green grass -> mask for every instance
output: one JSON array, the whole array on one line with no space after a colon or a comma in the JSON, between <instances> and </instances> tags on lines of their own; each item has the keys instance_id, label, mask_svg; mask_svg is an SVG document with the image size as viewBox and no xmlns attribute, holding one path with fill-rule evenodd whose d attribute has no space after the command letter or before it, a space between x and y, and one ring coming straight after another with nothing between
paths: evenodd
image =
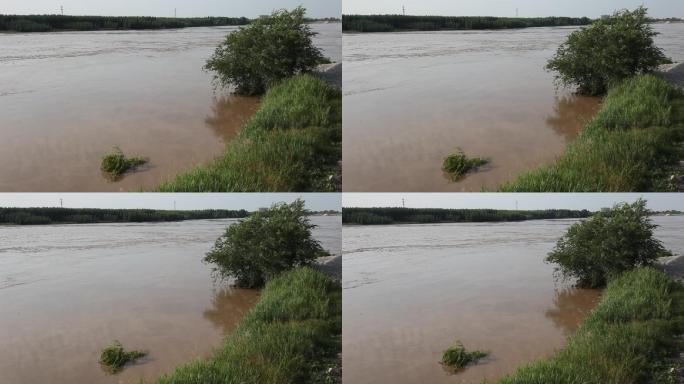
<instances>
[{"instance_id":1,"label":"green grass","mask_svg":"<svg viewBox=\"0 0 684 384\"><path fill-rule=\"evenodd\" d=\"M243 127L239 136L228 144L224 153L212 165L198 167L161 185L157 190L167 192L226 192L327 191L336 190L340 188L329 180L340 172L338 164L341 159L341 92L320 79L304 74L287 79L267 92L258 111Z\"/></svg>"},{"instance_id":2,"label":"green grass","mask_svg":"<svg viewBox=\"0 0 684 384\"><path fill-rule=\"evenodd\" d=\"M321 273L308 268L301 268L283 274L267 283L257 304L242 320L235 330L225 341L223 346L211 358L192 362L159 379L158 384L214 383L235 384L280 383L323 383L326 377L320 371L341 352L341 286Z\"/></svg>"},{"instance_id":3,"label":"green grass","mask_svg":"<svg viewBox=\"0 0 684 384\"><path fill-rule=\"evenodd\" d=\"M459 147L455 152L447 156L443 161L442 170L450 175L450 176L453 181L457 181L471 171L490 162L486 159L476 158L468 159Z\"/></svg>"},{"instance_id":4,"label":"green grass","mask_svg":"<svg viewBox=\"0 0 684 384\"><path fill-rule=\"evenodd\" d=\"M681 144L684 139L684 96L680 91L653 75L639 75L626 81L609 91L600 110L591 122L587 124L577 140L569 145L565 152L555 163L520 175L515 181L500 186L500 191L511 192L594 192L667 191L676 188L668 183L667 177L673 173L675 165L684 155Z\"/></svg>"},{"instance_id":5,"label":"green grass","mask_svg":"<svg viewBox=\"0 0 684 384\"><path fill-rule=\"evenodd\" d=\"M103 349L100 358L100 363L108 368L113 373L119 372L127 363L143 357L147 355L147 353L142 351L125 351L122 345L119 341L115 340L114 342Z\"/></svg>"},{"instance_id":6,"label":"green grass","mask_svg":"<svg viewBox=\"0 0 684 384\"><path fill-rule=\"evenodd\" d=\"M666 369L673 365L678 353L677 337L682 331L684 296L682 287L663 273L646 266L626 273L609 283L598 306L591 312L574 335L569 338L567 347L551 359L541 361L519 368L517 372L501 380L499 384L605 384L665 383L673 381Z\"/></svg>"},{"instance_id":7,"label":"green grass","mask_svg":"<svg viewBox=\"0 0 684 384\"><path fill-rule=\"evenodd\" d=\"M132 157L130 158L126 157L120 148L115 147L112 151L104 156L101 163L101 170L111 176L112 178L117 179L121 177L124 173L148 162L147 159L139 157Z\"/></svg>"},{"instance_id":8,"label":"green grass","mask_svg":"<svg viewBox=\"0 0 684 384\"><path fill-rule=\"evenodd\" d=\"M469 364L473 363L487 356L488 352L478 351L474 351L470 352L466 350L460 341L459 341L444 351L441 363L455 371L458 371L464 368Z\"/></svg>"}]
</instances>

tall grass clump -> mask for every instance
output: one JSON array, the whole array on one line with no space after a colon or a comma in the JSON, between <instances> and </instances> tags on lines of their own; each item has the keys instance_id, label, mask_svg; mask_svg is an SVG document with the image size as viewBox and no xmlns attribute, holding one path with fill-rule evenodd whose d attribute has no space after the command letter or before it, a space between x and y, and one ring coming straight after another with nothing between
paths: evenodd
<instances>
[{"instance_id":1,"label":"tall grass clump","mask_svg":"<svg viewBox=\"0 0 684 384\"><path fill-rule=\"evenodd\" d=\"M441 361L442 364L450 368L455 372L461 370L471 363L474 363L483 358L489 355L487 352L479 351L467 351L464 347L462 343L459 341L452 346L451 346L444 351Z\"/></svg>"},{"instance_id":2,"label":"tall grass clump","mask_svg":"<svg viewBox=\"0 0 684 384\"><path fill-rule=\"evenodd\" d=\"M341 92L325 82L310 75L298 75L269 90L255 116L246 123L239 136L228 144L224 153L212 165L201 166L177 176L173 181L167 182L158 187L159 192L251 192L324 191L339 190L339 185L331 185L328 180L339 172L339 163L341 155Z\"/></svg>"},{"instance_id":3,"label":"tall grass clump","mask_svg":"<svg viewBox=\"0 0 684 384\"><path fill-rule=\"evenodd\" d=\"M682 92L653 75L640 75L625 81L611 90L604 100L602 107L592 121L587 124L579 136L554 163L520 175L515 181L500 186L499 190L507 192L595 192L666 191L674 188L665 181L671 170L683 156L681 143L684 139L684 96Z\"/></svg>"},{"instance_id":4,"label":"tall grass clump","mask_svg":"<svg viewBox=\"0 0 684 384\"><path fill-rule=\"evenodd\" d=\"M140 157L126 157L120 148L115 147L112 151L104 156L101 163L101 170L115 179L120 178L124 173L148 162L148 159Z\"/></svg>"},{"instance_id":5,"label":"tall grass clump","mask_svg":"<svg viewBox=\"0 0 684 384\"><path fill-rule=\"evenodd\" d=\"M598 306L588 315L575 334L569 338L567 347L551 359L541 361L519 368L517 372L499 381L500 384L621 384L675 382L671 374L664 369L677 354L677 336L682 332L684 295L681 285L675 282L663 273L650 267L643 267L620 275L609 283Z\"/></svg>"},{"instance_id":6,"label":"tall grass clump","mask_svg":"<svg viewBox=\"0 0 684 384\"><path fill-rule=\"evenodd\" d=\"M222 348L209 358L195 361L178 368L172 373L160 378L156 384L187 384L222 383L226 384L265 383L312 383L315 377L320 377L319 367L336 358L341 351L342 297L340 284L309 268L301 268L282 274L267 283L257 304L242 320L233 333L227 337Z\"/></svg>"},{"instance_id":7,"label":"tall grass clump","mask_svg":"<svg viewBox=\"0 0 684 384\"><path fill-rule=\"evenodd\" d=\"M319 242L312 237L311 231L315 226L310 223L303 201L299 199L290 204L282 203L273 205L270 209L254 213L246 219L227 228L225 234L217 240L213 248L205 257L205 262L215 264L215 271L220 277L233 278L238 286L249 288L257 288L284 271L311 264L315 259L325 254Z\"/></svg>"},{"instance_id":8,"label":"tall grass clump","mask_svg":"<svg viewBox=\"0 0 684 384\"><path fill-rule=\"evenodd\" d=\"M443 161L442 170L450 175L451 179L455 181L459 180L469 172L483 165L487 164L490 160L478 158L467 158L462 150L459 147L455 152L447 156Z\"/></svg>"},{"instance_id":9,"label":"tall grass clump","mask_svg":"<svg viewBox=\"0 0 684 384\"><path fill-rule=\"evenodd\" d=\"M101 351L100 363L113 373L119 372L128 362L134 361L147 355L147 353L143 351L139 351L135 350L131 351L125 351L121 343L117 339Z\"/></svg>"}]
</instances>

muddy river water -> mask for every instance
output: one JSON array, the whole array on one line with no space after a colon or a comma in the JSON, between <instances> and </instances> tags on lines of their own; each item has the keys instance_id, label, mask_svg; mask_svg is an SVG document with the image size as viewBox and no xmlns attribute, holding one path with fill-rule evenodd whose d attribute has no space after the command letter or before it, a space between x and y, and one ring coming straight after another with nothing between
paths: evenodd
<instances>
[{"instance_id":1,"label":"muddy river water","mask_svg":"<svg viewBox=\"0 0 684 384\"><path fill-rule=\"evenodd\" d=\"M573 220L542 220L516 223L480 223L379 226L343 226L343 352L344 382L356 384L375 383L481 383L483 379L494 380L512 372L521 365L551 355L564 345L566 336L574 330L599 299L599 291L573 289L569 285L554 281L552 266L542 260ZM439 363L442 352L456 340L462 341L467 348L489 351L490 357L454 376L447 373ZM684 217L655 217L658 228L655 235L676 254L684 254Z\"/></svg>"},{"instance_id":2,"label":"muddy river water","mask_svg":"<svg viewBox=\"0 0 684 384\"><path fill-rule=\"evenodd\" d=\"M216 47L235 26L153 31L108 31L19 34L0 34L0 170L0 191L108 191L149 189L185 170L210 161L222 152L226 142L235 136L244 121L252 115L258 106L258 99L232 96L226 91L213 92L211 75L201 69ZM104 178L99 169L101 157L117 145L127 154L148 157L151 161L139 171L113 183ZM341 24L313 24L313 30L320 33L314 41L332 61L341 61Z\"/></svg>"},{"instance_id":3,"label":"muddy river water","mask_svg":"<svg viewBox=\"0 0 684 384\"><path fill-rule=\"evenodd\" d=\"M194 358L209 355L258 299L258 291L229 288L228 284L214 283L211 277L211 267L200 262L203 256L233 220L202 220L159 224L109 224L0 227L0 369L0 383L26 384L41 383L137 383L141 377L151 383L157 377ZM119 339L126 348L148 350L149 355L116 375L108 375L98 364L100 350L114 339ZM319 225L313 234L329 252L341 253L341 217L312 217L312 223Z\"/></svg>"},{"instance_id":4,"label":"muddy river water","mask_svg":"<svg viewBox=\"0 0 684 384\"><path fill-rule=\"evenodd\" d=\"M591 118L599 106L599 98L576 97L566 90L555 90L552 75L542 68L574 27L558 27L497 31L462 31L348 34L343 35L344 69L343 154L344 190L372 192L403 191L480 191L483 187L492 190L505 181L513 180L520 173L552 162L576 136L585 121ZM441 170L442 159L458 147L462 148L468 156L490 158L490 164L456 183L450 181ZM662 33L655 41L675 61L684 61L684 24L655 24L655 30Z\"/></svg>"}]
</instances>

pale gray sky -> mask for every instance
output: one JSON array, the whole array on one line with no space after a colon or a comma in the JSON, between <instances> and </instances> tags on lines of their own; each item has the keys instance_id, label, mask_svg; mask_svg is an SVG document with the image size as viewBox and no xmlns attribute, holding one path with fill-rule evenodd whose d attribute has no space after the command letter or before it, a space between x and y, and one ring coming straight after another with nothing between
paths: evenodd
<instances>
[{"instance_id":1,"label":"pale gray sky","mask_svg":"<svg viewBox=\"0 0 684 384\"><path fill-rule=\"evenodd\" d=\"M71 15L143 16L159 16L174 17L174 8L178 8L178 17L228 16L233 17L239 17L243 16L253 18L263 14L267 14L276 9L286 8L290 9L302 5L307 8L308 16L316 18L331 17L341 17L341 0L184 0L39 0L0 0L0 14L57 14L60 10L60 6L64 6L64 13Z\"/></svg>"},{"instance_id":2,"label":"pale gray sky","mask_svg":"<svg viewBox=\"0 0 684 384\"><path fill-rule=\"evenodd\" d=\"M177 209L182 210L211 209L244 209L250 211L263 207L267 207L277 202L291 202L298 198L305 200L307 208L314 211L331 210L340 210L341 204L341 195L337 193L182 193L175 194L170 193L0 193L0 207L59 207L61 197L65 208L133 208L156 209L173 209L175 200Z\"/></svg>"},{"instance_id":3,"label":"pale gray sky","mask_svg":"<svg viewBox=\"0 0 684 384\"><path fill-rule=\"evenodd\" d=\"M542 193L538 194L526 193L343 193L343 207L398 207L402 205L402 198L405 199L406 207L417 208L481 208L514 210L517 202L518 209L525 210L556 209L597 210L604 207L609 207L619 202L632 202L641 197L646 199L651 210L677 210L684 211L684 194L678 193L567 193Z\"/></svg>"},{"instance_id":4,"label":"pale gray sky","mask_svg":"<svg viewBox=\"0 0 684 384\"><path fill-rule=\"evenodd\" d=\"M520 17L558 16L579 17L584 16L594 18L604 14L611 14L615 10L627 8L632 9L644 4L648 8L651 16L660 18L669 17L684 17L684 0L548 0L372 0L343 0L343 14L401 14L403 4L406 8L406 14L417 15L482 16L491 16L512 17L516 15L516 7Z\"/></svg>"}]
</instances>

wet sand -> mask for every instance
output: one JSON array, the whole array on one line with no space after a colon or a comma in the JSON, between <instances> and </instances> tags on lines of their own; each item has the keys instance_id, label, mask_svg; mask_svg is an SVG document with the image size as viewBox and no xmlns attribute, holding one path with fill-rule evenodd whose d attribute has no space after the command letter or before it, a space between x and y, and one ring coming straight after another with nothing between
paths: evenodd
<instances>
[{"instance_id":1,"label":"wet sand","mask_svg":"<svg viewBox=\"0 0 684 384\"><path fill-rule=\"evenodd\" d=\"M461 31L349 34L343 36L345 68L343 126L343 163L344 190L379 192L402 191L479 191L483 188L494 191L502 183L512 180L521 173L553 162L599 108L600 99L574 96L570 90L554 88L553 74L544 70L545 63L574 27L560 27L497 31ZM489 158L491 163L457 182L452 182L441 170L442 160L457 147L463 148L467 156ZM684 26L658 25L655 29L663 33L655 41L674 59L684 56L681 40L684 36Z\"/></svg>"},{"instance_id":2,"label":"wet sand","mask_svg":"<svg viewBox=\"0 0 684 384\"><path fill-rule=\"evenodd\" d=\"M202 67L217 45L235 26L154 31L114 31L8 34L0 35L0 133L0 191L123 191L151 189L181 172L211 161L223 152L226 143L236 135L242 125L258 108L258 98L230 96L226 90L214 93L211 73L203 72ZM102 156L118 145L127 155L149 157L150 163L114 184L103 177L99 168ZM339 24L314 24L313 29L321 33L314 41L334 61L341 60L341 28Z\"/></svg>"},{"instance_id":3,"label":"wet sand","mask_svg":"<svg viewBox=\"0 0 684 384\"><path fill-rule=\"evenodd\" d=\"M0 383L24 384L49 383L137 384L140 378L150 381L195 358L209 356L258 299L258 291L230 288L228 283L213 282L211 275L211 266L201 263L204 255L233 220L202 220L173 223L147 224L110 224L4 227L0 233L0 366ZM120 340L125 348L147 350L149 355L115 375L107 374L98 363L101 349L115 339ZM330 252L340 252L340 217L313 217L313 223L320 225L313 233Z\"/></svg>"}]
</instances>

